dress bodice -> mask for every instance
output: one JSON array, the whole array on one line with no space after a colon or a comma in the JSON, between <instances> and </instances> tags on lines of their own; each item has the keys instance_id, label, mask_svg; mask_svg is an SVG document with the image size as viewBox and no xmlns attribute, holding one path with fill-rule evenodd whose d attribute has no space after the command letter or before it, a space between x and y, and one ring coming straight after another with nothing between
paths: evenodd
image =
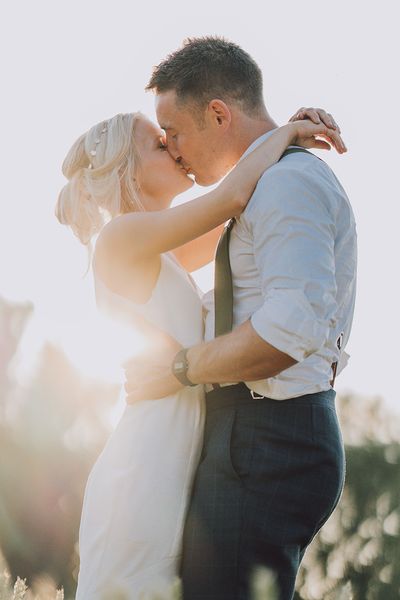
<instances>
[{"instance_id":1,"label":"dress bodice","mask_svg":"<svg viewBox=\"0 0 400 600\"><path fill-rule=\"evenodd\" d=\"M170 253L161 254L161 265L159 275L149 300L142 304L134 302L111 291L98 276L93 268L95 286L96 300L98 308L113 318L121 320L135 328L138 316L142 317L153 325L168 333L184 346L190 346L202 341L203 335L202 308L200 292L193 280Z\"/></svg>"}]
</instances>

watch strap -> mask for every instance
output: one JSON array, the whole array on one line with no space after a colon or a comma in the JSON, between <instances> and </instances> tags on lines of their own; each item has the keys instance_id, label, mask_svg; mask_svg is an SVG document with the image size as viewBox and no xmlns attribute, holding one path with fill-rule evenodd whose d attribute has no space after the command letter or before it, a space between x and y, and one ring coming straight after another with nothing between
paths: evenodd
<instances>
[{"instance_id":1,"label":"watch strap","mask_svg":"<svg viewBox=\"0 0 400 600\"><path fill-rule=\"evenodd\" d=\"M198 384L191 382L187 376L187 372L189 367L187 356L188 348L183 348L178 352L174 358L172 365L172 371L177 380L185 386L190 386L192 387Z\"/></svg>"}]
</instances>

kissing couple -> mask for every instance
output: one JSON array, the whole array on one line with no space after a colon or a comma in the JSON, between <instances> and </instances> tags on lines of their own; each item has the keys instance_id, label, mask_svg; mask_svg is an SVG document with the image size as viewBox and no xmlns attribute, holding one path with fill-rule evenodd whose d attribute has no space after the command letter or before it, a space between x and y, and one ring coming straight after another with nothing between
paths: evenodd
<instances>
[{"instance_id":1,"label":"kissing couple","mask_svg":"<svg viewBox=\"0 0 400 600\"><path fill-rule=\"evenodd\" d=\"M59 195L55 214L87 245L97 233L92 265L98 307L148 337L147 353L126 363L127 407L88 477L79 532L80 565L77 600L99 600L121 591L131 600L161 595L180 576L184 600L250 600L253 570L261 565L274 571L280 600L293 599L296 575L306 548L337 505L344 485L345 457L335 406L334 379L345 363L343 350L350 334L355 298L356 244L355 222L347 195L330 167L308 149L347 151L333 117L322 109L300 109L285 126L278 127L264 104L261 71L247 52L219 36L189 39L155 68L147 88L154 91L158 126L139 112L119 115L95 125L75 142L63 163L63 173L69 181ZM189 274L215 258L215 290L203 296ZM215 189L171 209L171 200L194 185L209 186L226 176Z\"/></svg>"}]
</instances>

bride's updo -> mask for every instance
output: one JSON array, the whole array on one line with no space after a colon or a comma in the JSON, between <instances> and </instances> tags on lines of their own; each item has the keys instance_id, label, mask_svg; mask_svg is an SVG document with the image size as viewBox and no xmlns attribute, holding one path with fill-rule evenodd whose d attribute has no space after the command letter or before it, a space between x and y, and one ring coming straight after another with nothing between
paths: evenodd
<instances>
[{"instance_id":1,"label":"bride's updo","mask_svg":"<svg viewBox=\"0 0 400 600\"><path fill-rule=\"evenodd\" d=\"M120 214L139 210L143 210L135 183L135 179L139 158L134 138L134 125L140 113L119 114L93 127L73 144L62 165L62 172L69 181L60 192L55 211L58 220L63 224L69 225L82 244L89 245L93 236L98 233L107 221Z\"/></svg>"}]
</instances>

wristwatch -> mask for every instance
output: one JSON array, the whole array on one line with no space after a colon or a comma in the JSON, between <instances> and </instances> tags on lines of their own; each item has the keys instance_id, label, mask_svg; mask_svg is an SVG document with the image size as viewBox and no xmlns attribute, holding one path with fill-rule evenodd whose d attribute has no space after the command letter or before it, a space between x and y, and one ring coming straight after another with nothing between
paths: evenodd
<instances>
[{"instance_id":1,"label":"wristwatch","mask_svg":"<svg viewBox=\"0 0 400 600\"><path fill-rule=\"evenodd\" d=\"M187 371L189 367L187 357L187 353L190 348L182 348L176 355L173 361L172 366L172 371L175 377L185 386L195 386L199 384L191 382L187 376Z\"/></svg>"}]
</instances>

